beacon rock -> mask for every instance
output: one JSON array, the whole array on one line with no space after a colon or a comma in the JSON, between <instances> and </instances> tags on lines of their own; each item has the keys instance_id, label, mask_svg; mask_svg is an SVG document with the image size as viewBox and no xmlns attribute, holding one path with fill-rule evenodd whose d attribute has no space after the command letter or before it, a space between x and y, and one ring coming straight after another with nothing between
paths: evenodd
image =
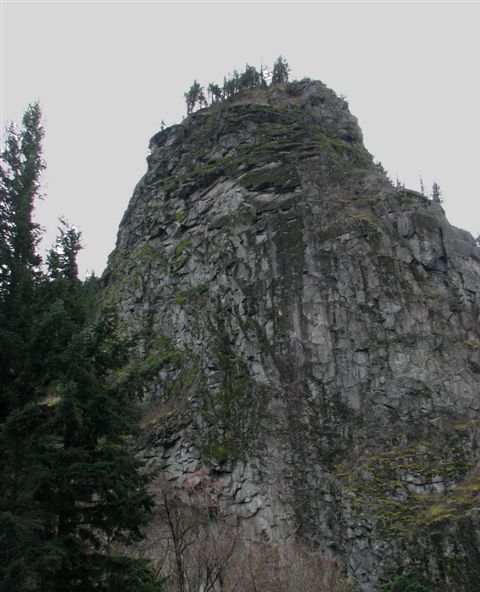
<instances>
[{"instance_id":1,"label":"beacon rock","mask_svg":"<svg viewBox=\"0 0 480 592\"><path fill-rule=\"evenodd\" d=\"M180 490L183 483L209 473L215 495L224 502L244 533L281 543L304 537L338 559L365 591L400 567L418 566L435 581L455 582L456 589L471 590L479 569L477 503L480 481L476 468L480 402L480 357L479 310L480 250L469 233L450 226L440 205L415 192L392 184L364 147L360 130L346 103L321 83L306 80L255 91L199 111L152 137L147 173L139 183L121 223L117 243L104 276L106 297L116 301L127 330L139 332L143 361L157 372L143 403L145 431L140 450L152 465L162 467Z\"/></svg>"}]
</instances>

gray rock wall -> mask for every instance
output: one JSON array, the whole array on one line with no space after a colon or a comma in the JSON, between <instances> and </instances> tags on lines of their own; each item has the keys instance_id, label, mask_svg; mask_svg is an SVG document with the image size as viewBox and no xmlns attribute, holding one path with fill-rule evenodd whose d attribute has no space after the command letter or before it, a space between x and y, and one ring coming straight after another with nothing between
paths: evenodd
<instances>
[{"instance_id":1,"label":"gray rock wall","mask_svg":"<svg viewBox=\"0 0 480 592\"><path fill-rule=\"evenodd\" d=\"M339 559L365 591L374 589L375 582L399 567L415 564L437 579L470 589L468 576L457 576L459 564L465 574L475 569L465 536L478 545L475 506L480 483L475 472L480 398L478 384L480 369L479 304L480 252L470 234L449 225L440 206L415 192L393 187L363 147L361 132L345 103L320 82L302 82L255 92L241 100L201 110L182 123L162 131L152 139L148 171L138 185L124 219L104 278L107 296L117 301L128 329L141 331L144 360L158 365L158 374L145 397L143 454L167 472L180 490L185 479L200 478L207 470L215 486L212 493L227 504L245 535L283 542L305 536Z\"/></svg>"}]
</instances>

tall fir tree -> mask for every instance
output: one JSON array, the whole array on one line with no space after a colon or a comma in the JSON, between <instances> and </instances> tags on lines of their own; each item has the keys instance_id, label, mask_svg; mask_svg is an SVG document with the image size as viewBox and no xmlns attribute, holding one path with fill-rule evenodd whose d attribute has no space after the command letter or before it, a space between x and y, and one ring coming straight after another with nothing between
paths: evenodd
<instances>
[{"instance_id":1,"label":"tall fir tree","mask_svg":"<svg viewBox=\"0 0 480 592\"><path fill-rule=\"evenodd\" d=\"M36 249L40 234L38 225L33 222L34 203L39 197L40 181L44 166L42 155L43 129L40 122L41 117L40 106L36 103L27 107L20 132L12 125L7 129L4 148L0 158L1 232L0 273L0 383L2 387L0 402L0 419L14 407L27 402L34 396L29 379L27 348L30 340L30 331L37 313L34 300L35 287L39 280L39 268L40 260Z\"/></svg>"},{"instance_id":2,"label":"tall fir tree","mask_svg":"<svg viewBox=\"0 0 480 592\"><path fill-rule=\"evenodd\" d=\"M33 221L34 202L38 197L40 179L44 166L41 156L42 128L40 124L40 111L38 103L27 107L20 131L12 124L7 128L0 160L1 231L0 274L0 466L0 562L6 572L0 581L5 590L14 590L18 582L25 581L24 576L28 569L29 549L34 549L30 521L25 520L25 510L29 504L33 478L32 470L36 469L38 448L32 441L33 427L39 416L30 410L36 395L35 367L38 363L39 355L31 349L34 323L38 312L35 297L39 279L38 266L40 261L36 252L39 230Z\"/></svg>"},{"instance_id":3,"label":"tall fir tree","mask_svg":"<svg viewBox=\"0 0 480 592\"><path fill-rule=\"evenodd\" d=\"M57 243L47 256L48 273L42 272L36 248L40 234L32 219L34 203L39 193L40 176L44 167L41 157L42 131L38 104L27 108L20 133L10 126L1 160L1 211L0 376L0 589L6 592L128 591L150 592L161 589L160 582L145 563L131 559L125 549L140 538L150 513L152 501L147 489L148 476L128 446L136 431L134 399L142 387L143 373L141 367L132 363L132 343L119 334L115 312L109 308L93 313L99 283L93 278L83 283L79 280L76 260L81 238L77 230L63 222Z\"/></svg>"}]
</instances>

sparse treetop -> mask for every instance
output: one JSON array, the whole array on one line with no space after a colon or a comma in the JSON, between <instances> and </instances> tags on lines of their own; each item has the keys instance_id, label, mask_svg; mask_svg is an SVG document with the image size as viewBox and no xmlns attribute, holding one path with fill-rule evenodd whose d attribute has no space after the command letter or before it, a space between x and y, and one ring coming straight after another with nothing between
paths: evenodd
<instances>
[{"instance_id":1,"label":"sparse treetop","mask_svg":"<svg viewBox=\"0 0 480 592\"><path fill-rule=\"evenodd\" d=\"M197 108L205 107L223 100L231 100L235 96L243 92L253 90L254 88L267 86L267 82L265 74L265 69L263 66L258 70L253 66L246 64L245 70L239 73L236 69L229 78L224 77L223 85L222 87L212 82L208 83L207 90L208 101L205 96L203 87L195 80L189 90L184 95L186 102L188 116ZM290 69L289 65L283 57L279 56L274 64L271 80L271 84L275 84L284 82L288 82Z\"/></svg>"},{"instance_id":2,"label":"sparse treetop","mask_svg":"<svg viewBox=\"0 0 480 592\"><path fill-rule=\"evenodd\" d=\"M431 196L433 201L439 203L443 203L442 194L439 186L435 181L432 186L432 191Z\"/></svg>"},{"instance_id":3,"label":"sparse treetop","mask_svg":"<svg viewBox=\"0 0 480 592\"><path fill-rule=\"evenodd\" d=\"M288 64L285 59L281 56L279 56L276 61L273 68L272 84L276 84L286 82L288 82L289 76L290 68Z\"/></svg>"}]
</instances>

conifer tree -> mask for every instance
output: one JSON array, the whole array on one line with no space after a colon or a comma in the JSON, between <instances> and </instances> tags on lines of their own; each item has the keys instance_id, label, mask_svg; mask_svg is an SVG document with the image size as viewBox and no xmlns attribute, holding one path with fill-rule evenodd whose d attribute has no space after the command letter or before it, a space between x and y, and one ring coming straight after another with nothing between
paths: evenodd
<instances>
[{"instance_id":1,"label":"conifer tree","mask_svg":"<svg viewBox=\"0 0 480 592\"><path fill-rule=\"evenodd\" d=\"M31 437L39 415L30 410L35 399L37 385L35 368L39 366L41 354L31 349L35 322L38 317L36 292L40 278L38 267L40 260L36 251L40 231L33 221L33 207L39 191L40 178L44 165L41 156L41 143L43 134L38 103L27 107L20 131L12 124L6 130L4 148L0 156L0 233L1 237L0 250L0 563L1 567L0 588L6 590L21 590L29 565L29 549L35 549L30 522L25 520L24 511L30 505L33 479L39 452Z\"/></svg>"},{"instance_id":2,"label":"conifer tree","mask_svg":"<svg viewBox=\"0 0 480 592\"><path fill-rule=\"evenodd\" d=\"M98 285L94 278L83 283L78 278L76 256L81 246L79 231L62 221L59 238L47 257L48 273L41 272L36 247L40 233L32 220L34 201L38 196L40 176L44 166L41 157L42 130L38 105L28 107L20 133L12 127L7 131L6 146L1 159L1 226L2 267L0 303L0 589L5 592L128 591L151 592L160 588L160 583L145 563L132 560L121 549L140 539L142 527L148 519L152 502L146 488L148 477L127 445L136 430L134 399L142 387L142 369L132 363L131 342L119 335L115 312L108 308L93 315Z\"/></svg>"},{"instance_id":3,"label":"conifer tree","mask_svg":"<svg viewBox=\"0 0 480 592\"><path fill-rule=\"evenodd\" d=\"M108 308L99 314L97 320L72 335L58 361L62 364L48 396L41 404L44 419L40 430L49 442L41 458L43 471L33 498L44 517L39 534L44 546L57 549L54 561L41 561L38 566L41 588L57 592L77 589L130 590L122 584L119 573L124 573L125 583L133 572L140 578L136 590L159 590L159 584L146 566L129 559L123 552L112 552L112 545L127 546L142 539L141 529L149 519L152 502L146 488L149 477L141 472L141 464L127 447L128 439L136 432L134 396L139 387L138 375L134 367L127 369L132 345L119 335L115 312ZM68 318L68 307L64 306L63 314Z\"/></svg>"},{"instance_id":4,"label":"conifer tree","mask_svg":"<svg viewBox=\"0 0 480 592\"><path fill-rule=\"evenodd\" d=\"M220 87L217 84L213 83L209 83L208 88L208 93L210 97L211 102L214 103L220 101L222 98L222 91Z\"/></svg>"},{"instance_id":5,"label":"conifer tree","mask_svg":"<svg viewBox=\"0 0 480 592\"><path fill-rule=\"evenodd\" d=\"M184 95L186 103L187 109L187 115L191 114L194 110L197 105L201 108L207 105L203 87L195 80L190 88Z\"/></svg>"},{"instance_id":6,"label":"conifer tree","mask_svg":"<svg viewBox=\"0 0 480 592\"><path fill-rule=\"evenodd\" d=\"M433 201L440 204L443 202L442 195L439 185L435 182L434 182L432 186L432 191L431 196Z\"/></svg>"},{"instance_id":7,"label":"conifer tree","mask_svg":"<svg viewBox=\"0 0 480 592\"><path fill-rule=\"evenodd\" d=\"M272 80L272 84L276 84L286 82L288 82L289 78L290 67L286 61L282 56L279 56L275 62L273 67Z\"/></svg>"},{"instance_id":8,"label":"conifer tree","mask_svg":"<svg viewBox=\"0 0 480 592\"><path fill-rule=\"evenodd\" d=\"M223 91L223 97L228 100L232 99L234 96L236 92L236 83L234 78L228 79L224 76Z\"/></svg>"},{"instance_id":9,"label":"conifer tree","mask_svg":"<svg viewBox=\"0 0 480 592\"><path fill-rule=\"evenodd\" d=\"M254 66L247 64L244 72L241 73L239 77L239 86L241 91L250 90L261 85L261 78L259 73Z\"/></svg>"},{"instance_id":10,"label":"conifer tree","mask_svg":"<svg viewBox=\"0 0 480 592\"><path fill-rule=\"evenodd\" d=\"M425 195L425 189L423 179L421 175L420 178L420 192L424 197Z\"/></svg>"},{"instance_id":11,"label":"conifer tree","mask_svg":"<svg viewBox=\"0 0 480 592\"><path fill-rule=\"evenodd\" d=\"M78 268L76 259L78 253L81 249L81 234L79 230L73 226L68 224L62 217L60 220L59 233L54 247L47 253L47 262L49 273L52 278L62 276L67 280L76 280L78 275Z\"/></svg>"},{"instance_id":12,"label":"conifer tree","mask_svg":"<svg viewBox=\"0 0 480 592\"><path fill-rule=\"evenodd\" d=\"M40 122L41 115L39 105L35 103L26 109L20 132L12 125L6 129L5 147L0 156L0 237L0 421L15 406L25 403L33 397L33 385L29 383L27 345L30 340L30 332L37 314L34 292L40 277L39 270L40 259L36 249L39 238L39 226L33 222L34 203L39 196L40 180L44 165L42 158L42 147L43 129Z\"/></svg>"}]
</instances>

